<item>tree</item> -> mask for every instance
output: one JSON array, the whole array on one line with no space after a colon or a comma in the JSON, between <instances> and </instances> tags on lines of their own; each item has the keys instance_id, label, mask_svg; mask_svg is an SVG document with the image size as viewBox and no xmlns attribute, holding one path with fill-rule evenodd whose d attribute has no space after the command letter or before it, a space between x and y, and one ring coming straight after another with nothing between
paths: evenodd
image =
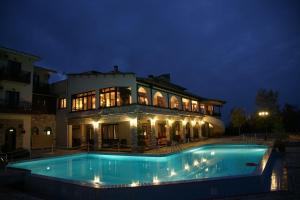
<instances>
[{"instance_id":1,"label":"tree","mask_svg":"<svg viewBox=\"0 0 300 200\"><path fill-rule=\"evenodd\" d=\"M263 130L261 129L270 130L274 132L282 131L282 119L280 115L279 105L278 100L278 96L279 96L277 91L263 89L259 89L257 93L255 101L256 107L257 112L263 111L267 111L270 115L259 117L257 115L257 125L258 129Z\"/></svg>"},{"instance_id":2,"label":"tree","mask_svg":"<svg viewBox=\"0 0 300 200\"><path fill-rule=\"evenodd\" d=\"M259 89L257 93L255 102L257 111L261 111L261 110L270 112L272 115L277 114L278 114L279 110L278 97L278 92L276 91L263 89Z\"/></svg>"},{"instance_id":3,"label":"tree","mask_svg":"<svg viewBox=\"0 0 300 200\"><path fill-rule=\"evenodd\" d=\"M282 110L281 114L283 123L283 128L284 126L285 131L290 132L299 132L300 130L300 110L295 106L289 104L285 104Z\"/></svg>"},{"instance_id":4,"label":"tree","mask_svg":"<svg viewBox=\"0 0 300 200\"><path fill-rule=\"evenodd\" d=\"M240 134L242 125L246 122L246 114L244 110L245 109L239 108L233 108L231 111L231 121L232 125L234 128L238 128L239 132L239 136Z\"/></svg>"}]
</instances>

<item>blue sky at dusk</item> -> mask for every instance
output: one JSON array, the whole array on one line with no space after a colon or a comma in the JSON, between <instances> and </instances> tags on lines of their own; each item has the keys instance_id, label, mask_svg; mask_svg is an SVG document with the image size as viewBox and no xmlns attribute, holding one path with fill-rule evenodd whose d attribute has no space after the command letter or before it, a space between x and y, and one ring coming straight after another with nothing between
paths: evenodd
<instances>
[{"instance_id":1,"label":"blue sky at dusk","mask_svg":"<svg viewBox=\"0 0 300 200\"><path fill-rule=\"evenodd\" d=\"M255 94L259 88L273 89L278 91L280 96L280 104L286 102L300 106L300 1L294 0L178 0L110 0L104 1L100 0L78 1L80 0L58 1L2 0L0 8L0 45L38 55L42 58L38 65L52 68L62 73L77 72L89 70L110 71L114 65L119 65L120 70L135 72L138 76L157 75L164 73L171 73L172 81L187 88L191 91L205 97L224 99L227 103L223 110L225 119L228 119L230 109L235 106L245 107L249 112L254 110Z\"/></svg>"}]
</instances>

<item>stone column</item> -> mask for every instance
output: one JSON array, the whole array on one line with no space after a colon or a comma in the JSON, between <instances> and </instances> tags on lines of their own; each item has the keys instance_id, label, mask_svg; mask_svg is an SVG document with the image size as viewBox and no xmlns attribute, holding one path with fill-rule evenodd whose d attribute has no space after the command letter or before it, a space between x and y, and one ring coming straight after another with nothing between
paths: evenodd
<instances>
[{"instance_id":1,"label":"stone column","mask_svg":"<svg viewBox=\"0 0 300 200\"><path fill-rule=\"evenodd\" d=\"M202 125L204 124L200 123L199 126L199 137L202 138L203 137L202 134Z\"/></svg>"},{"instance_id":2,"label":"stone column","mask_svg":"<svg viewBox=\"0 0 300 200\"><path fill-rule=\"evenodd\" d=\"M96 108L97 110L100 106L100 102L99 104L100 100L99 95L99 90L96 90Z\"/></svg>"},{"instance_id":3,"label":"stone column","mask_svg":"<svg viewBox=\"0 0 300 200\"><path fill-rule=\"evenodd\" d=\"M101 149L102 147L102 128L101 123L98 123L98 126L94 127L94 149L97 150Z\"/></svg>"},{"instance_id":4,"label":"stone column","mask_svg":"<svg viewBox=\"0 0 300 200\"><path fill-rule=\"evenodd\" d=\"M193 132L194 128L192 128L196 125L194 124L193 126L193 122L190 122L190 140L194 138L194 133Z\"/></svg>"},{"instance_id":5,"label":"stone column","mask_svg":"<svg viewBox=\"0 0 300 200\"><path fill-rule=\"evenodd\" d=\"M81 146L85 145L86 143L87 145L86 136L86 129L85 124L80 124L80 128L81 142Z\"/></svg>"},{"instance_id":6,"label":"stone column","mask_svg":"<svg viewBox=\"0 0 300 200\"><path fill-rule=\"evenodd\" d=\"M67 148L72 148L72 137L73 139L72 134L72 125L67 125Z\"/></svg>"},{"instance_id":7,"label":"stone column","mask_svg":"<svg viewBox=\"0 0 300 200\"><path fill-rule=\"evenodd\" d=\"M130 125L131 140L131 147L132 151L135 151L137 148L137 127L135 126Z\"/></svg>"},{"instance_id":8,"label":"stone column","mask_svg":"<svg viewBox=\"0 0 300 200\"><path fill-rule=\"evenodd\" d=\"M170 137L171 133L170 134L171 130L172 123L167 120L166 123L167 127L166 125L166 137L169 142L171 139Z\"/></svg>"},{"instance_id":9,"label":"stone column","mask_svg":"<svg viewBox=\"0 0 300 200\"><path fill-rule=\"evenodd\" d=\"M155 147L157 145L156 136L155 122L153 121L151 121L151 130L150 139L150 143L151 147Z\"/></svg>"}]
</instances>

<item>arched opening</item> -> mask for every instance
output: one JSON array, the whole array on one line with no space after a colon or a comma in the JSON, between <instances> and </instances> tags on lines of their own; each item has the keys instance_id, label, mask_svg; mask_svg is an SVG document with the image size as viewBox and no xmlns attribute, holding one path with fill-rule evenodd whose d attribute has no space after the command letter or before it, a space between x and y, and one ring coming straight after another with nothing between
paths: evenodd
<instances>
[{"instance_id":1,"label":"arched opening","mask_svg":"<svg viewBox=\"0 0 300 200\"><path fill-rule=\"evenodd\" d=\"M179 102L176 96L172 96L170 100L170 105L171 103L170 107L171 105L171 109L179 109Z\"/></svg>"},{"instance_id":2,"label":"arched opening","mask_svg":"<svg viewBox=\"0 0 300 200\"><path fill-rule=\"evenodd\" d=\"M16 148L16 129L11 127L12 128L8 128L5 133L5 142L4 151L7 152L14 151Z\"/></svg>"},{"instance_id":3,"label":"arched opening","mask_svg":"<svg viewBox=\"0 0 300 200\"><path fill-rule=\"evenodd\" d=\"M174 141L180 142L180 133L179 135L180 131L180 125L178 121L175 121L172 125L171 139Z\"/></svg>"},{"instance_id":4,"label":"arched opening","mask_svg":"<svg viewBox=\"0 0 300 200\"><path fill-rule=\"evenodd\" d=\"M39 135L39 129L37 127L33 127L32 130L32 135Z\"/></svg>"},{"instance_id":5,"label":"arched opening","mask_svg":"<svg viewBox=\"0 0 300 200\"><path fill-rule=\"evenodd\" d=\"M193 137L194 139L198 139L199 137L199 132L200 126L198 122L196 122L195 126L193 128Z\"/></svg>"},{"instance_id":6,"label":"arched opening","mask_svg":"<svg viewBox=\"0 0 300 200\"><path fill-rule=\"evenodd\" d=\"M186 141L189 141L190 139L190 124L188 121L186 124L186 128L185 126L186 130L186 136L185 134L186 138Z\"/></svg>"},{"instance_id":7,"label":"arched opening","mask_svg":"<svg viewBox=\"0 0 300 200\"><path fill-rule=\"evenodd\" d=\"M148 105L149 103L147 92L145 88L143 87L139 87L138 92L138 100L139 104Z\"/></svg>"},{"instance_id":8,"label":"arched opening","mask_svg":"<svg viewBox=\"0 0 300 200\"><path fill-rule=\"evenodd\" d=\"M164 97L160 92L156 92L154 96L153 102L154 106L162 107L166 107L166 105Z\"/></svg>"}]
</instances>

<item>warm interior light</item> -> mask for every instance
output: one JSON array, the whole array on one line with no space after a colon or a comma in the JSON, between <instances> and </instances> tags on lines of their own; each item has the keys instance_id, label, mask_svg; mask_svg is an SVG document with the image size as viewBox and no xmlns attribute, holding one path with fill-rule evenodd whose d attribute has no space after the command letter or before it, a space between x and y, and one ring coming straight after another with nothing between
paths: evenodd
<instances>
[{"instance_id":1,"label":"warm interior light","mask_svg":"<svg viewBox=\"0 0 300 200\"><path fill-rule=\"evenodd\" d=\"M205 124L205 123L202 119L200 122L201 125Z\"/></svg>"},{"instance_id":2,"label":"warm interior light","mask_svg":"<svg viewBox=\"0 0 300 200\"><path fill-rule=\"evenodd\" d=\"M194 119L191 123L193 127L194 125L195 127L196 122Z\"/></svg>"}]
</instances>

